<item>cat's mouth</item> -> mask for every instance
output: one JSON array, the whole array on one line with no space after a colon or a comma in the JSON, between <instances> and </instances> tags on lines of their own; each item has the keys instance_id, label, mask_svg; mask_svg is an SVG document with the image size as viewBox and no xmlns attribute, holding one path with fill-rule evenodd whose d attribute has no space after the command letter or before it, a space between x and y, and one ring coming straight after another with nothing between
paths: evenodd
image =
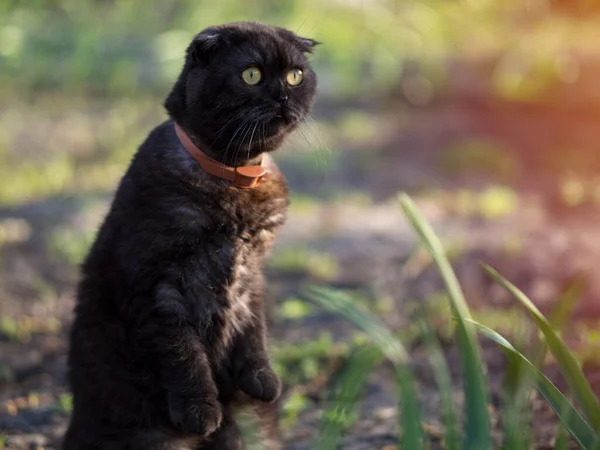
<instances>
[{"instance_id":1,"label":"cat's mouth","mask_svg":"<svg viewBox=\"0 0 600 450\"><path fill-rule=\"evenodd\" d=\"M288 115L287 118L284 114L280 113L278 113L270 120L274 124L283 126L289 124L291 121L291 119Z\"/></svg>"},{"instance_id":2,"label":"cat's mouth","mask_svg":"<svg viewBox=\"0 0 600 450\"><path fill-rule=\"evenodd\" d=\"M293 124L297 121L294 115L288 110L284 109L285 110L280 110L276 111L270 119L269 122L275 125L284 126L288 126Z\"/></svg>"},{"instance_id":3,"label":"cat's mouth","mask_svg":"<svg viewBox=\"0 0 600 450\"><path fill-rule=\"evenodd\" d=\"M294 126L295 122L294 118L284 113L276 113L268 122L268 128L271 135L277 135L291 131L291 128Z\"/></svg>"},{"instance_id":4,"label":"cat's mouth","mask_svg":"<svg viewBox=\"0 0 600 450\"><path fill-rule=\"evenodd\" d=\"M256 121L260 124L261 134L264 138L269 139L291 132L298 122L298 117L292 112L286 109L278 109L262 116L262 117Z\"/></svg>"}]
</instances>

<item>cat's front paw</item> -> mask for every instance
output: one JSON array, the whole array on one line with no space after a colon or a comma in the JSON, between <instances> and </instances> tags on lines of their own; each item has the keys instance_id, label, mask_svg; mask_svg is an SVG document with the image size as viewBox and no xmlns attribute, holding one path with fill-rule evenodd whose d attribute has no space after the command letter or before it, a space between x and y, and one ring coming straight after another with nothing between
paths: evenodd
<instances>
[{"instance_id":1,"label":"cat's front paw","mask_svg":"<svg viewBox=\"0 0 600 450\"><path fill-rule=\"evenodd\" d=\"M222 409L216 397L213 399L201 399L185 398L181 395L175 394L169 394L169 412L171 420L176 427L190 434L197 434L203 437L210 435L220 426L222 419Z\"/></svg>"},{"instance_id":2,"label":"cat's front paw","mask_svg":"<svg viewBox=\"0 0 600 450\"><path fill-rule=\"evenodd\" d=\"M281 381L279 377L266 362L262 367L246 367L242 369L238 377L238 383L241 390L250 397L254 399L270 403L278 399L281 392Z\"/></svg>"}]
</instances>

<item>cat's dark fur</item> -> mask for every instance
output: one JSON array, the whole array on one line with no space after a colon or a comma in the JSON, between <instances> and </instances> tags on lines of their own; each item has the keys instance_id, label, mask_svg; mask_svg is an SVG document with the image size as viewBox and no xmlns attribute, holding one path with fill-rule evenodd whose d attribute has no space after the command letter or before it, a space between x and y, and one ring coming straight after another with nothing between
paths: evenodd
<instances>
[{"instance_id":1,"label":"cat's dark fur","mask_svg":"<svg viewBox=\"0 0 600 450\"><path fill-rule=\"evenodd\" d=\"M198 34L188 48L184 68L165 104L171 119L155 128L138 150L117 191L113 204L83 265L69 352L70 380L73 393L73 415L64 443L64 450L129 450L230 449L241 448L239 432L231 414L236 402L255 403L262 409L260 415L270 432L267 448L276 448L274 424L280 381L270 365L266 348L265 315L262 266L279 227L283 224L288 200L285 180L269 157L266 176L256 189L241 189L203 171L184 149L174 131L173 121L179 123L200 149L228 165L252 164L261 154L277 149L288 134L306 117L315 98L316 78L305 57L316 43L283 29L252 23L236 23L209 28ZM264 78L255 86L246 85L241 73L251 65L260 68ZM287 70L300 67L305 75L302 83L294 87L285 84Z\"/></svg>"}]
</instances>

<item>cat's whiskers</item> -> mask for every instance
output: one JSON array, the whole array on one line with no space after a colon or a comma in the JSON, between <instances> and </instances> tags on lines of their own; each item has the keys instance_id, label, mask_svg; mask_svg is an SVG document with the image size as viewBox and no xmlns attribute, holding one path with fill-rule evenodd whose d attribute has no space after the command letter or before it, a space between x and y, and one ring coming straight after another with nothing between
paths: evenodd
<instances>
[{"instance_id":1,"label":"cat's whiskers","mask_svg":"<svg viewBox=\"0 0 600 450\"><path fill-rule=\"evenodd\" d=\"M213 140L211 145L215 145L214 144L227 128L232 122L236 120L241 118L247 112L244 110L230 118L218 131L214 139Z\"/></svg>"},{"instance_id":2,"label":"cat's whiskers","mask_svg":"<svg viewBox=\"0 0 600 450\"><path fill-rule=\"evenodd\" d=\"M261 144L263 144L265 142L266 138L266 124L265 122L261 122L261 128L259 129L259 133L262 137L260 139Z\"/></svg>"},{"instance_id":3,"label":"cat's whiskers","mask_svg":"<svg viewBox=\"0 0 600 450\"><path fill-rule=\"evenodd\" d=\"M234 159L233 157L232 165L237 166L237 162L240 150L243 148L244 144L252 125L249 121L247 124L246 130L242 138L238 144L234 154Z\"/></svg>"},{"instance_id":4,"label":"cat's whiskers","mask_svg":"<svg viewBox=\"0 0 600 450\"><path fill-rule=\"evenodd\" d=\"M316 126L309 128L305 121L303 124L306 130L311 132L310 134L312 138L316 140L316 146L317 158L320 158L320 164L321 162L324 168L327 165L329 156L331 155L331 151L330 147L326 144L323 136L319 130L318 122L313 119L310 115L306 114L305 119L311 122Z\"/></svg>"},{"instance_id":5,"label":"cat's whiskers","mask_svg":"<svg viewBox=\"0 0 600 450\"><path fill-rule=\"evenodd\" d=\"M298 128L299 135L301 135L311 148L314 155L316 155L316 162L318 171L322 174L328 174L326 169L328 164L326 157L329 153L329 149L327 146L323 145L318 136L315 136L311 129L309 129L307 123L301 122ZM315 146L313 139L317 141ZM325 181L327 178L325 175Z\"/></svg>"},{"instance_id":6,"label":"cat's whiskers","mask_svg":"<svg viewBox=\"0 0 600 450\"><path fill-rule=\"evenodd\" d=\"M315 125L317 133L314 137L318 140L319 148L327 152L327 153L331 153L331 150L328 145L325 144L324 139L321 132L319 130L319 125L317 121L309 114L305 114L305 120L307 120L311 122Z\"/></svg>"},{"instance_id":7,"label":"cat's whiskers","mask_svg":"<svg viewBox=\"0 0 600 450\"><path fill-rule=\"evenodd\" d=\"M229 149L232 143L239 132L243 129L244 129L247 124L246 120L244 120L241 125L237 128L236 132L233 134L226 148L223 153L223 161L226 165Z\"/></svg>"},{"instance_id":8,"label":"cat's whiskers","mask_svg":"<svg viewBox=\"0 0 600 450\"><path fill-rule=\"evenodd\" d=\"M301 123L297 130L298 132L307 143L311 149L313 149L313 147L312 143L307 136L306 132L306 128ZM316 157L317 168L319 172L323 172L324 167L323 162L319 157L319 154L317 150L317 159ZM311 150L314 152L315 150Z\"/></svg>"},{"instance_id":9,"label":"cat's whiskers","mask_svg":"<svg viewBox=\"0 0 600 450\"><path fill-rule=\"evenodd\" d=\"M251 135L250 137L250 141L247 148L247 159L250 159L250 154L252 147L252 143L255 132L259 124L259 122L256 122Z\"/></svg>"}]
</instances>

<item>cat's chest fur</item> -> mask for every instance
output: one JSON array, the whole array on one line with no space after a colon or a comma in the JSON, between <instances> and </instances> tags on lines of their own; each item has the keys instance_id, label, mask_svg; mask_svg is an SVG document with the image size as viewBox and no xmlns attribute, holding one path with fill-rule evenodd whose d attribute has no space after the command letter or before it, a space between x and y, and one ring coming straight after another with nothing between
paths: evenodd
<instances>
[{"instance_id":1,"label":"cat's chest fur","mask_svg":"<svg viewBox=\"0 0 600 450\"><path fill-rule=\"evenodd\" d=\"M273 245L278 231L285 221L287 205L287 189L281 176L277 173L256 191L231 190L219 197L218 205L210 209L211 226L205 227L206 220L198 220L191 214L186 225L187 231L182 231L190 241L191 251L183 262L182 273L182 288L184 292L192 291L190 308L197 323L205 323L207 318L213 323L221 345L227 345L237 333L241 333L252 320L260 318L262 302L262 273L264 261ZM207 305L204 299L214 297L215 301ZM201 211L198 216L206 215L206 211Z\"/></svg>"}]
</instances>

